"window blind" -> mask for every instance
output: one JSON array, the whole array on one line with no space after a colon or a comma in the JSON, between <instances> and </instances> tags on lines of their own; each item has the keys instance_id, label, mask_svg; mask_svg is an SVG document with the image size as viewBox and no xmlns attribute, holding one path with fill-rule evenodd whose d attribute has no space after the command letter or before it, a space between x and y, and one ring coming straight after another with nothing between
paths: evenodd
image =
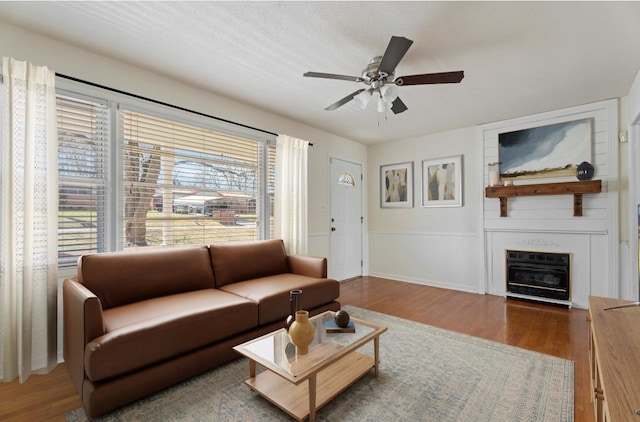
<instances>
[{"instance_id":1,"label":"window blind","mask_svg":"<svg viewBox=\"0 0 640 422\"><path fill-rule=\"evenodd\" d=\"M269 220L268 235L269 240L274 238L274 205L275 193L276 161L276 147L274 143L268 147L267 188L269 202L267 205L267 210L265 211L268 215Z\"/></svg>"},{"instance_id":2,"label":"window blind","mask_svg":"<svg viewBox=\"0 0 640 422\"><path fill-rule=\"evenodd\" d=\"M251 240L260 238L260 225L264 224L270 234L272 206L264 206L261 193L268 189L271 203L273 195L273 175L275 171L275 154L268 150L269 159L263 160L266 143L218 132L212 129L174 121L122 108L119 113L121 137L122 189L121 195L123 223L121 237L125 250L139 247L200 245L232 240Z\"/></svg>"},{"instance_id":3,"label":"window blind","mask_svg":"<svg viewBox=\"0 0 640 422\"><path fill-rule=\"evenodd\" d=\"M113 251L128 251L140 248L178 247L234 240L264 239L273 237L273 204L275 173L275 138L270 134L242 126L236 126L210 118L129 98L93 87L89 88L72 83L63 83L57 90L59 152L59 266L76 266L78 257L83 254Z\"/></svg>"},{"instance_id":4,"label":"window blind","mask_svg":"<svg viewBox=\"0 0 640 422\"><path fill-rule=\"evenodd\" d=\"M58 233L58 254L60 267L75 265L79 256L83 254L106 251L106 238L107 200L109 181L108 167L109 163L108 137L110 120L107 104L57 95L57 119L59 144L58 163L59 194Z\"/></svg>"}]
</instances>

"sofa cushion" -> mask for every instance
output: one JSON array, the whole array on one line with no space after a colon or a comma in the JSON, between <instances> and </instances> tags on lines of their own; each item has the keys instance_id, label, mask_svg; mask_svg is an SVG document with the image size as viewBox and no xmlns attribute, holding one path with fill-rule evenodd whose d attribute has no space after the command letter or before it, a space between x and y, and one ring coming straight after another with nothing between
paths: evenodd
<instances>
[{"instance_id":1,"label":"sofa cushion","mask_svg":"<svg viewBox=\"0 0 640 422\"><path fill-rule=\"evenodd\" d=\"M241 297L215 289L206 289L152 299L109 309L104 312L104 322L106 334L88 343L85 348L85 370L87 377L93 381L98 381L128 373L202 347L256 327L258 323L258 308L256 304Z\"/></svg>"},{"instance_id":2,"label":"sofa cushion","mask_svg":"<svg viewBox=\"0 0 640 422\"><path fill-rule=\"evenodd\" d=\"M78 279L101 300L104 309L158 297L200 289L213 288L215 284L207 247L180 248L139 252L93 254L80 257L78 263Z\"/></svg>"},{"instance_id":3,"label":"sofa cushion","mask_svg":"<svg viewBox=\"0 0 640 422\"><path fill-rule=\"evenodd\" d=\"M283 273L289 272L284 244L281 239L261 241L239 241L219 243L210 245L209 249L217 288L236 282Z\"/></svg>"},{"instance_id":4,"label":"sofa cushion","mask_svg":"<svg viewBox=\"0 0 640 422\"><path fill-rule=\"evenodd\" d=\"M340 293L339 284L336 280L323 278L316 278L288 273L287 273L234 283L222 287L219 289L248 299L258 304L259 310L259 325L265 324L280 320L284 321L290 312L290 289L302 289L300 308L305 310L309 310L336 300Z\"/></svg>"}]
</instances>

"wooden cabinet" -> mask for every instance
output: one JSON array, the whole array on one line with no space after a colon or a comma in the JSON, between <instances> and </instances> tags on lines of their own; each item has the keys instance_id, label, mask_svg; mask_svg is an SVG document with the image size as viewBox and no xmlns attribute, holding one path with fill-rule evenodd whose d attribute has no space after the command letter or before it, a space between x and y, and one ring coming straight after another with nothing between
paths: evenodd
<instances>
[{"instance_id":1,"label":"wooden cabinet","mask_svg":"<svg viewBox=\"0 0 640 422\"><path fill-rule=\"evenodd\" d=\"M591 390L596 422L640 421L640 306L605 310L606 307L629 303L629 301L591 296L589 300L589 356Z\"/></svg>"}]
</instances>

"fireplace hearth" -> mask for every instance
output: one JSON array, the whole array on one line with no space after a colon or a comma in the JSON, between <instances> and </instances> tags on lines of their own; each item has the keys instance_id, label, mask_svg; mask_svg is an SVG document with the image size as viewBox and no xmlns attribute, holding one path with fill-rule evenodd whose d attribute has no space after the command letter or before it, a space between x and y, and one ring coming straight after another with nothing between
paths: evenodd
<instances>
[{"instance_id":1,"label":"fireplace hearth","mask_svg":"<svg viewBox=\"0 0 640 422\"><path fill-rule=\"evenodd\" d=\"M570 253L555 253L506 250L506 288L507 296L535 299L570 305L570 286L571 282Z\"/></svg>"}]
</instances>

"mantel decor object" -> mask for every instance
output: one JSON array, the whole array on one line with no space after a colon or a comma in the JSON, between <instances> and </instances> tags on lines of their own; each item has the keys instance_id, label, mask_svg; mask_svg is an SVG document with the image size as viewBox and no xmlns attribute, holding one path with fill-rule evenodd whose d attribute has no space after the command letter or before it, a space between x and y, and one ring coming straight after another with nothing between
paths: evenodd
<instances>
[{"instance_id":1,"label":"mantel decor object","mask_svg":"<svg viewBox=\"0 0 640 422\"><path fill-rule=\"evenodd\" d=\"M488 163L489 185L490 187L499 186L500 184L500 177L499 168L500 162L490 162L492 163Z\"/></svg>"},{"instance_id":2,"label":"mantel decor object","mask_svg":"<svg viewBox=\"0 0 640 422\"><path fill-rule=\"evenodd\" d=\"M593 165L588 162L585 161L578 165L576 175L578 180L582 181L591 180L594 174L594 169Z\"/></svg>"},{"instance_id":3,"label":"mantel decor object","mask_svg":"<svg viewBox=\"0 0 640 422\"><path fill-rule=\"evenodd\" d=\"M500 163L499 171L502 179L525 179L574 176L580 162L592 160L593 132L593 118L585 118L577 120L568 121L525 128L516 128L512 131L498 133L498 155Z\"/></svg>"},{"instance_id":4,"label":"mantel decor object","mask_svg":"<svg viewBox=\"0 0 640 422\"><path fill-rule=\"evenodd\" d=\"M296 318L289 328L289 336L292 342L296 347L296 354L300 355L304 355L308 353L308 348L314 339L315 329L309 319L309 315L308 311L296 311Z\"/></svg>"},{"instance_id":5,"label":"mantel decor object","mask_svg":"<svg viewBox=\"0 0 640 422\"><path fill-rule=\"evenodd\" d=\"M296 316L296 312L300 310L300 305L302 290L296 289L290 291L290 313L285 322L285 327L288 331L292 324L295 320Z\"/></svg>"}]
</instances>

